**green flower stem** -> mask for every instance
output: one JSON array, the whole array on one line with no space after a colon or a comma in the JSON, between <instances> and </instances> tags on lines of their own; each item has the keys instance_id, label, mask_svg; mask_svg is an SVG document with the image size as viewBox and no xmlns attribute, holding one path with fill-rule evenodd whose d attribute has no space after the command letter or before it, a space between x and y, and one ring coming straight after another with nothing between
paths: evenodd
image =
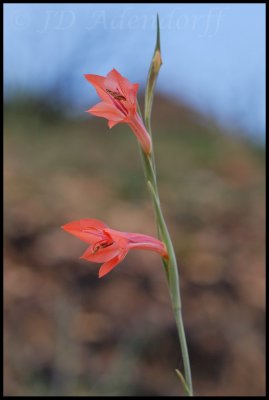
<instances>
[{"instance_id":1,"label":"green flower stem","mask_svg":"<svg viewBox=\"0 0 269 400\"><path fill-rule=\"evenodd\" d=\"M180 294L179 279L177 262L172 242L163 215L160 202L157 185L155 170L152 164L152 160L141 151L145 175L153 201L159 236L166 246L169 258L167 259L163 258L163 262L168 283L172 306L178 332L183 360L185 378L181 375L187 396L193 396L192 382L190 365L186 340L182 315L181 299Z\"/></svg>"},{"instance_id":2,"label":"green flower stem","mask_svg":"<svg viewBox=\"0 0 269 400\"><path fill-rule=\"evenodd\" d=\"M177 262L172 242L163 215L160 202L157 184L155 162L153 144L150 157L146 155L140 147L141 155L146 180L150 191L154 206L156 222L159 238L163 241L166 246L168 254L168 259L162 258L163 263L169 288L170 296L174 315L178 332L184 367L184 376L179 370L175 370L184 387L185 391L188 396L193 396L192 382L190 365L182 315L180 291L178 269ZM160 40L160 33L159 18L157 14L157 30L156 43L152 59L149 70L145 94L145 107L144 118L146 128L152 139L151 124L151 115L154 96L154 90L159 72L162 62ZM140 108L138 104L137 109L142 119Z\"/></svg>"}]
</instances>

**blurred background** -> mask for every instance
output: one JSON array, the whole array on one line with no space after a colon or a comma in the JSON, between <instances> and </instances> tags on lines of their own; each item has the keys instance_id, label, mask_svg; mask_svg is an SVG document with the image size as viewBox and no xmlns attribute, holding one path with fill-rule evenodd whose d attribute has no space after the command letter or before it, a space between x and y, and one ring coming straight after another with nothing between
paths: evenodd
<instances>
[{"instance_id":1,"label":"blurred background","mask_svg":"<svg viewBox=\"0 0 269 400\"><path fill-rule=\"evenodd\" d=\"M154 216L144 179L135 137L127 126L121 124L109 131L105 119L93 118L84 111L99 101L94 90L83 77L84 72L105 75L114 67L130 80L140 84L139 96L141 105L148 70L155 44L157 11L160 17L163 64L158 81L152 120L160 192L165 216L173 239L180 267L183 310L196 394L203 396L260 396L265 394L265 293L265 232L265 167L264 163L265 107L265 4L124 4L4 4L4 242L5 254L4 277L4 377L5 395L78 395L83 396L106 395L179 395L184 393L173 369L183 367L162 264L158 255L135 250L110 274L101 280L97 278L99 265L79 260L86 244L60 230L60 226L72 220L83 218L98 218L117 230L139 232L155 236Z\"/></svg>"}]
</instances>

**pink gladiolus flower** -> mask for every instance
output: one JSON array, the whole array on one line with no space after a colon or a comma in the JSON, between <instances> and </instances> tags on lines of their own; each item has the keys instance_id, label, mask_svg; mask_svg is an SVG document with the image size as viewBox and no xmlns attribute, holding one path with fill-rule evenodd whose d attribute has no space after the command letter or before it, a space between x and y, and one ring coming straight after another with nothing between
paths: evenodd
<instances>
[{"instance_id":1,"label":"pink gladiolus flower","mask_svg":"<svg viewBox=\"0 0 269 400\"><path fill-rule=\"evenodd\" d=\"M85 77L95 88L102 101L87 111L88 112L94 115L108 119L108 125L110 129L118 123L125 123L129 124L146 154L151 154L151 138L144 125L137 111L137 93L139 85L137 84L132 84L117 71L114 68L106 77L90 74L84 74Z\"/></svg>"},{"instance_id":2,"label":"pink gladiolus flower","mask_svg":"<svg viewBox=\"0 0 269 400\"><path fill-rule=\"evenodd\" d=\"M82 258L92 262L103 263L99 271L99 278L105 275L124 259L130 249L141 249L154 251L158 253L163 257L167 258L168 257L165 245L159 240L147 235L123 232L111 229L101 221L94 219L82 219L68 223L61 227L67 232L76 236L90 245L85 252L80 258Z\"/></svg>"}]
</instances>

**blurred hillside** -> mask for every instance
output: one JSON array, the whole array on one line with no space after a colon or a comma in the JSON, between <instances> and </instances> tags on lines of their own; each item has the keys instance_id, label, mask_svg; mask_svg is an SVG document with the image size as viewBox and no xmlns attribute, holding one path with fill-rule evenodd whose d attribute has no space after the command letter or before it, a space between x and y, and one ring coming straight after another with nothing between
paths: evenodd
<instances>
[{"instance_id":1,"label":"blurred hillside","mask_svg":"<svg viewBox=\"0 0 269 400\"><path fill-rule=\"evenodd\" d=\"M4 145L4 223L5 245L4 288L5 331L4 372L5 395L79 395L83 396L106 395L182 395L182 388L174 372L175 367L182 369L175 325L170 309L169 298L161 262L157 255L135 250L110 274L100 281L97 276L98 266L79 259L86 245L63 232L59 227L69 221L82 218L99 218L115 229L155 235L154 218L140 162L136 139L127 126L121 124L109 131L106 121L83 113L83 118L67 118L55 102L52 106L41 100L26 99L5 104ZM158 97L154 103L153 120L154 144L161 199L180 265L183 310L196 394L204 396L260 396L265 394L264 353L265 308L264 267L265 240L264 229L265 206L264 149L240 137L222 131L216 124L183 105L177 104L166 98Z\"/></svg>"}]
</instances>

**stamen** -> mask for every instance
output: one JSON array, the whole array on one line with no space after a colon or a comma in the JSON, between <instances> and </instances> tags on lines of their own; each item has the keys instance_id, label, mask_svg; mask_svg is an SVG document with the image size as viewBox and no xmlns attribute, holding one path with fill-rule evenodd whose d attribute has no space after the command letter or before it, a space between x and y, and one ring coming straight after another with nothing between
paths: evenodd
<instances>
[{"instance_id":1,"label":"stamen","mask_svg":"<svg viewBox=\"0 0 269 400\"><path fill-rule=\"evenodd\" d=\"M114 244L114 241L113 241L102 240L98 242L93 246L92 253L93 254L94 254L99 251L99 250L110 246Z\"/></svg>"},{"instance_id":2,"label":"stamen","mask_svg":"<svg viewBox=\"0 0 269 400\"><path fill-rule=\"evenodd\" d=\"M107 94L108 93L117 100L121 101L125 101L127 100L125 96L121 95L119 92L115 92L108 89L106 89Z\"/></svg>"}]
</instances>

